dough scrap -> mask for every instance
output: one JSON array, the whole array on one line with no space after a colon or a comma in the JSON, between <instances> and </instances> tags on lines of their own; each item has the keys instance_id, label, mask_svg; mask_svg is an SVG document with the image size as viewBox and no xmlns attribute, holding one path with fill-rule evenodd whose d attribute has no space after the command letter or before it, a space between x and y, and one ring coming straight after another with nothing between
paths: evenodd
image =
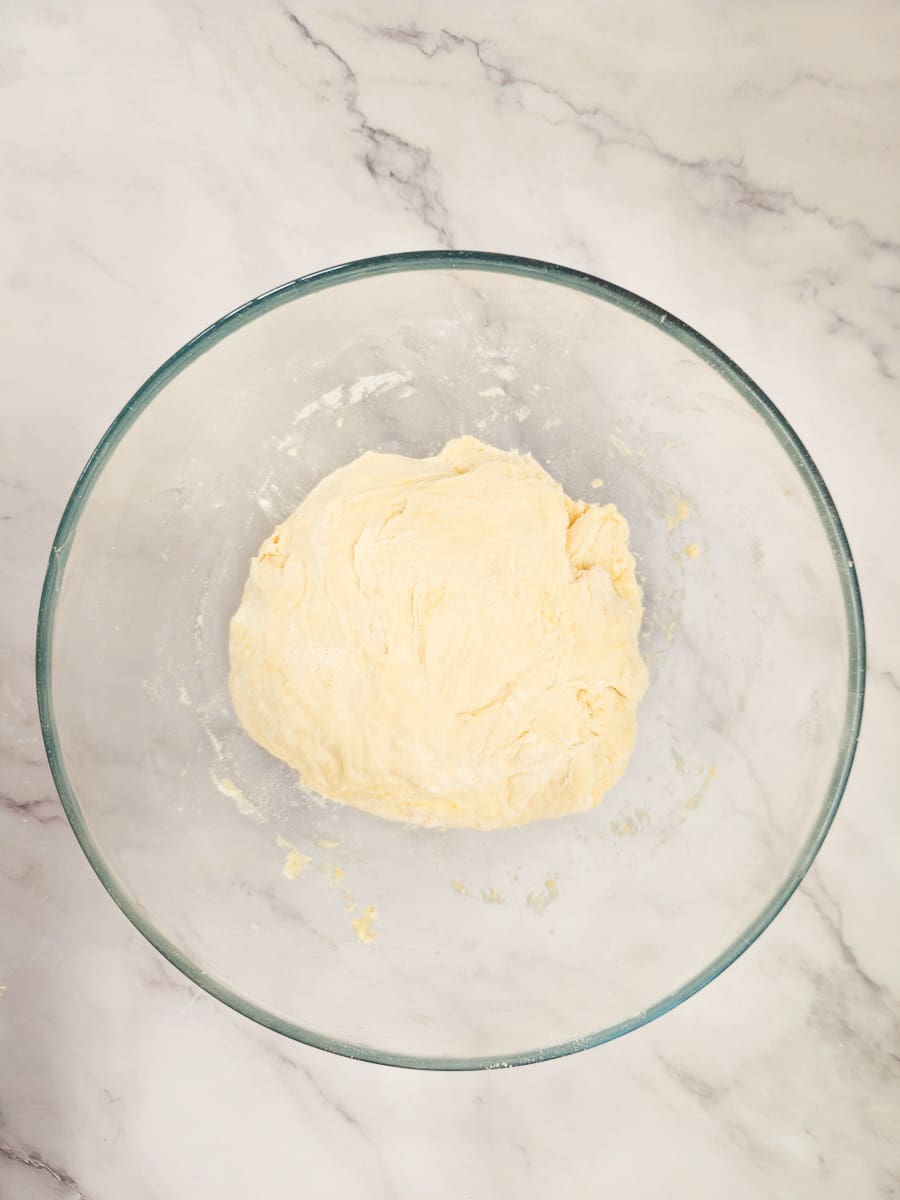
<instances>
[{"instance_id":1,"label":"dough scrap","mask_svg":"<svg viewBox=\"0 0 900 1200\"><path fill-rule=\"evenodd\" d=\"M264 543L252 563L241 603L230 624L230 690L237 716L252 739L299 771L304 784L326 797L395 820L429 826L492 830L591 808L620 777L634 748L637 707L648 680L637 644L643 609L625 520L614 506L573 501L532 457L493 448L463 436L425 460L370 452L324 478Z\"/></svg>"}]
</instances>

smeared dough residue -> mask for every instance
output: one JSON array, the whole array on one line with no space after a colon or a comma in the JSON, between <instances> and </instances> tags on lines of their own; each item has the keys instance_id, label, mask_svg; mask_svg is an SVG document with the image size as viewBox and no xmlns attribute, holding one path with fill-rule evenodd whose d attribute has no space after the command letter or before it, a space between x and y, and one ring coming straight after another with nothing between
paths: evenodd
<instances>
[{"instance_id":1,"label":"smeared dough residue","mask_svg":"<svg viewBox=\"0 0 900 1200\"><path fill-rule=\"evenodd\" d=\"M301 852L290 842L279 834L275 840L278 847L286 851L282 872L285 878L293 880L308 867L312 860L310 856Z\"/></svg>"},{"instance_id":2,"label":"smeared dough residue","mask_svg":"<svg viewBox=\"0 0 900 1200\"><path fill-rule=\"evenodd\" d=\"M666 523L667 529L671 532L691 515L691 509L683 499L679 497L675 497L674 502L674 509L666 518Z\"/></svg>"},{"instance_id":3,"label":"smeared dough residue","mask_svg":"<svg viewBox=\"0 0 900 1200\"><path fill-rule=\"evenodd\" d=\"M264 819L262 814L259 810L246 796L243 792L230 778L220 777L210 770L209 774L211 780L221 794L233 800L237 810L241 815L251 817L260 821Z\"/></svg>"},{"instance_id":4,"label":"smeared dough residue","mask_svg":"<svg viewBox=\"0 0 900 1200\"><path fill-rule=\"evenodd\" d=\"M543 913L551 902L558 897L559 891L556 877L550 876L545 881L543 887L528 894L526 901L529 908L538 913Z\"/></svg>"},{"instance_id":5,"label":"smeared dough residue","mask_svg":"<svg viewBox=\"0 0 900 1200\"><path fill-rule=\"evenodd\" d=\"M689 798L685 803L686 810L692 810L698 807L706 792L718 772L718 768L714 766L709 768L703 781L698 791Z\"/></svg>"},{"instance_id":6,"label":"smeared dough residue","mask_svg":"<svg viewBox=\"0 0 900 1200\"><path fill-rule=\"evenodd\" d=\"M360 917L353 920L352 925L358 940L363 943L373 943L376 937L372 922L377 918L378 912L376 905L369 904L363 911Z\"/></svg>"}]
</instances>

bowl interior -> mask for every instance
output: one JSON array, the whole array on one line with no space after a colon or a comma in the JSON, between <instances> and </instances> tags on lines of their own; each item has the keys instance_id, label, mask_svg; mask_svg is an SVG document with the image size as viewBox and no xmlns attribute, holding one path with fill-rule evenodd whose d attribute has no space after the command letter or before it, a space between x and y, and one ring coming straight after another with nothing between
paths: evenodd
<instances>
[{"instance_id":1,"label":"bowl interior","mask_svg":"<svg viewBox=\"0 0 900 1200\"><path fill-rule=\"evenodd\" d=\"M123 413L78 485L54 549L42 616L42 703L51 758L70 817L96 869L129 915L172 960L233 1006L295 1037L345 1052L420 1065L490 1065L560 1053L618 1034L665 1009L727 965L775 913L809 864L839 800L859 721L862 644L858 602L839 523L811 463L767 401L709 346L652 306L583 276L486 257L421 256L342 269L289 287L220 322L163 368ZM319 799L242 733L227 694L227 626L258 544L323 475L368 449L427 455L461 432L533 454L575 497L616 503L630 522L646 606L642 645L651 673L635 755L624 778L594 813L492 834L407 829ZM351 923L370 904L375 942L361 944ZM307 868L289 879L291 847L310 857Z\"/></svg>"}]
</instances>

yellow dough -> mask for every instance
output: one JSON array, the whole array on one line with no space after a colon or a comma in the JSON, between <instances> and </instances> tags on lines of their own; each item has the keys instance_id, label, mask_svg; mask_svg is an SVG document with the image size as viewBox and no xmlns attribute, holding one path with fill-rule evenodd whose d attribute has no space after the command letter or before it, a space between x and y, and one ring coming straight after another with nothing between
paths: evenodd
<instances>
[{"instance_id":1,"label":"yellow dough","mask_svg":"<svg viewBox=\"0 0 900 1200\"><path fill-rule=\"evenodd\" d=\"M635 741L637 705L646 688L646 670L637 646L642 610L625 520L612 504L600 506L572 500L532 457L495 449L463 436L429 459L368 453L325 478L261 547L230 628L230 689L236 713L250 737L298 770L305 784L323 795L391 819L431 826L495 829L591 808L622 774Z\"/></svg>"}]
</instances>

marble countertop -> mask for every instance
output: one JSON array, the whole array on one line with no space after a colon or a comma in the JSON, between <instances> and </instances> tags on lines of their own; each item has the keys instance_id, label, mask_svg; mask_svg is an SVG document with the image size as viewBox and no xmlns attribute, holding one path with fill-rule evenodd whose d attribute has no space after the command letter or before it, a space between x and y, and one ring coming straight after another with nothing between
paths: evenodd
<instances>
[{"instance_id":1,"label":"marble countertop","mask_svg":"<svg viewBox=\"0 0 900 1200\"><path fill-rule=\"evenodd\" d=\"M11 1200L184 1200L290 1194L414 1198L610 1196L834 1198L900 1196L900 805L900 655L896 529L900 356L900 10L889 0L850 5L676 3L439 4L435 1L165 0L142 4L44 1L8 8L0 35L0 214L3 312L0 567L4 601L0 656L0 1195ZM860 750L839 816L807 880L759 942L716 982L667 1017L613 1044L563 1060L501 1073L446 1075L373 1067L295 1045L226 1010L167 965L111 904L71 835L45 765L33 692L33 638L39 585L61 507L96 440L137 385L173 350L220 313L288 278L344 260L395 250L443 246L497 250L556 260L607 277L656 301L711 336L767 390L799 432L830 485L854 550L869 630L870 677Z\"/></svg>"}]
</instances>

